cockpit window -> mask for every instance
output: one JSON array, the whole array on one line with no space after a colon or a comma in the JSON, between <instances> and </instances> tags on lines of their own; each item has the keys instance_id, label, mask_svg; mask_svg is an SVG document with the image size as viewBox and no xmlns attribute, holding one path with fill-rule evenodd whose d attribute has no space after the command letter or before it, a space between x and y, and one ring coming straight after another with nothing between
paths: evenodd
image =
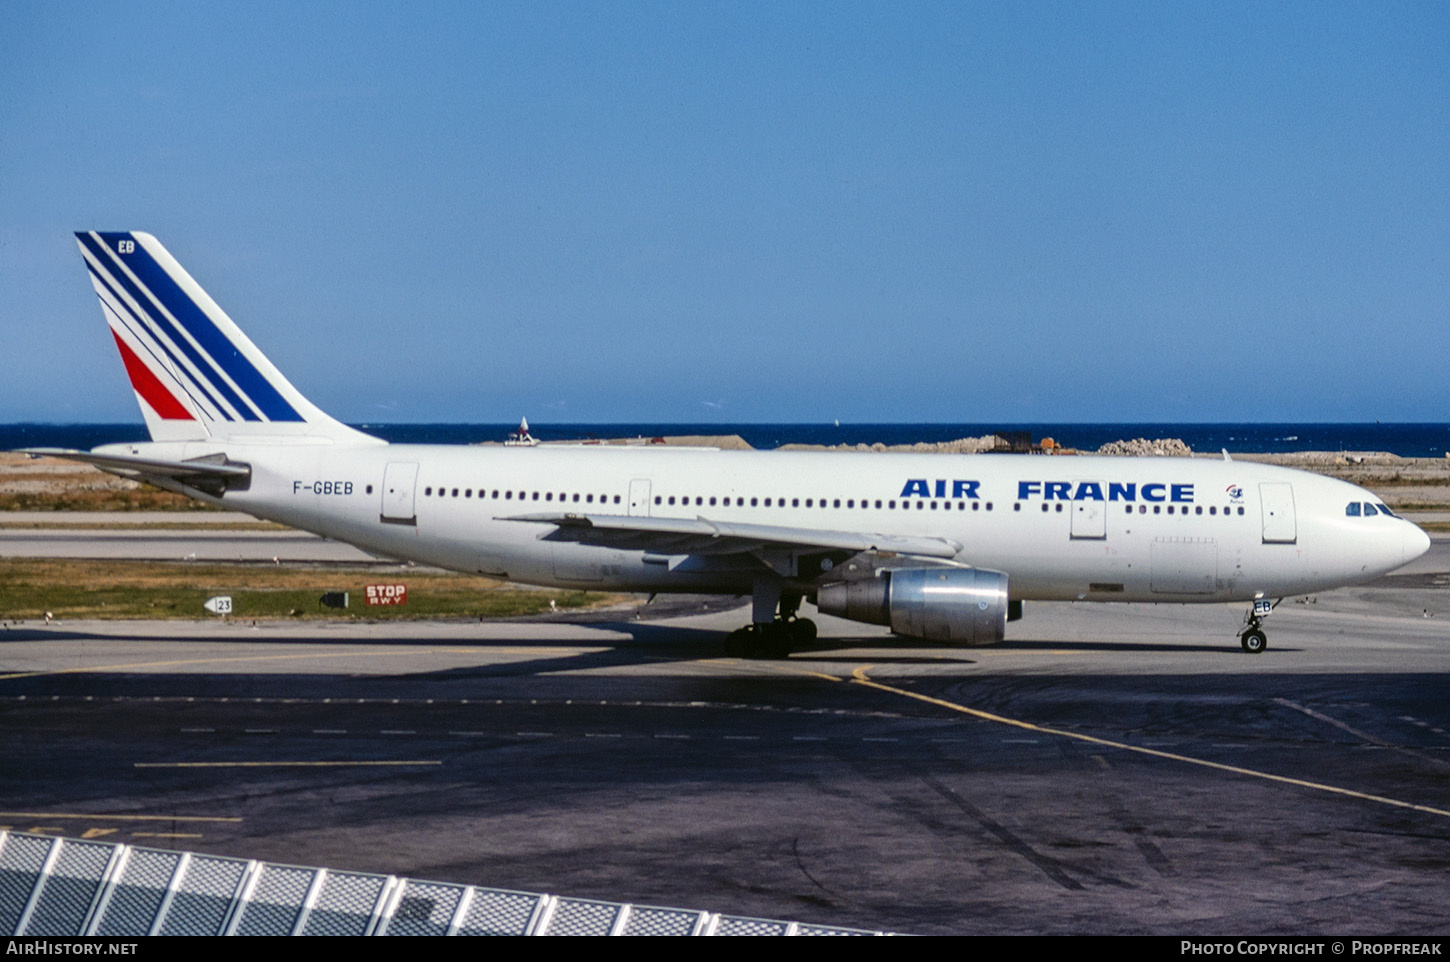
<instances>
[{"instance_id":1,"label":"cockpit window","mask_svg":"<svg viewBox=\"0 0 1450 962\"><path fill-rule=\"evenodd\" d=\"M1346 515L1350 517L1357 517L1361 515L1361 504L1358 502L1352 502L1347 505L1346 511Z\"/></svg>"},{"instance_id":2,"label":"cockpit window","mask_svg":"<svg viewBox=\"0 0 1450 962\"><path fill-rule=\"evenodd\" d=\"M1377 512L1374 505L1370 503L1364 503L1363 510L1365 516L1373 516L1377 514Z\"/></svg>"},{"instance_id":3,"label":"cockpit window","mask_svg":"<svg viewBox=\"0 0 1450 962\"><path fill-rule=\"evenodd\" d=\"M1376 506L1381 514L1393 517L1398 517L1394 513L1383 504L1377 503Z\"/></svg>"}]
</instances>

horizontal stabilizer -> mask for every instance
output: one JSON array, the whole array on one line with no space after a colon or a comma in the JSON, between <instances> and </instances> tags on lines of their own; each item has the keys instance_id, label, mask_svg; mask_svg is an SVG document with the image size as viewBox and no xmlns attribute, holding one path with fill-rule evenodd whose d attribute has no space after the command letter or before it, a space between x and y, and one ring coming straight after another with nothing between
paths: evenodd
<instances>
[{"instance_id":1,"label":"horizontal stabilizer","mask_svg":"<svg viewBox=\"0 0 1450 962\"><path fill-rule=\"evenodd\" d=\"M955 558L963 546L944 538L905 536L714 521L705 518L683 519L569 513L565 514L537 514L509 517L504 520L556 525L557 530L551 537L583 544L671 554L736 554L768 547L849 552L875 551L945 559Z\"/></svg>"},{"instance_id":2,"label":"horizontal stabilizer","mask_svg":"<svg viewBox=\"0 0 1450 962\"><path fill-rule=\"evenodd\" d=\"M141 481L172 481L218 495L222 489L244 490L250 481L251 465L228 460L222 453L189 460L166 460L56 448L27 448L19 452L35 457L45 456L62 458L89 464L113 474Z\"/></svg>"}]
</instances>

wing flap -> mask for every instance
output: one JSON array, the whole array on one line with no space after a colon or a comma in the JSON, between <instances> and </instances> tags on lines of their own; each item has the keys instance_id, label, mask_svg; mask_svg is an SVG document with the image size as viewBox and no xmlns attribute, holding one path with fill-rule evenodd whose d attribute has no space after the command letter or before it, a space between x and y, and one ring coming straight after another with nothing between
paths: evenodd
<instances>
[{"instance_id":1,"label":"wing flap","mask_svg":"<svg viewBox=\"0 0 1450 962\"><path fill-rule=\"evenodd\" d=\"M955 558L963 546L949 539L718 521L702 517L687 519L565 513L520 515L501 519L520 522L555 525L556 530L548 537L591 545L651 551L663 554L727 554L746 553L770 547L838 551L895 553L946 559Z\"/></svg>"}]
</instances>

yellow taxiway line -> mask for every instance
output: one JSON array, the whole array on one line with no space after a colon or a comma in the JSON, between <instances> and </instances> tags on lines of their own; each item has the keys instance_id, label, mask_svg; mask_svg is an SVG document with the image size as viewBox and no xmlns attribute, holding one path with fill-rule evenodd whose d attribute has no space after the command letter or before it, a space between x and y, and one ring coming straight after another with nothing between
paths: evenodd
<instances>
[{"instance_id":1,"label":"yellow taxiway line","mask_svg":"<svg viewBox=\"0 0 1450 962\"><path fill-rule=\"evenodd\" d=\"M289 760L269 760L265 761L199 762L181 762L133 763L134 768L253 768L276 767L344 767L437 766L442 764L442 760L339 760L317 761Z\"/></svg>"},{"instance_id":2,"label":"yellow taxiway line","mask_svg":"<svg viewBox=\"0 0 1450 962\"><path fill-rule=\"evenodd\" d=\"M1320 783L1130 744L1100 737L1030 723L980 710L939 698L880 683L869 678L867 672L874 666L866 665L853 670L850 682L920 701L983 720L1041 734L1057 736L1097 745L1278 783L1450 818L1450 811L1391 798ZM802 672L815 677L829 677L813 672Z\"/></svg>"},{"instance_id":3,"label":"yellow taxiway line","mask_svg":"<svg viewBox=\"0 0 1450 962\"><path fill-rule=\"evenodd\" d=\"M21 819L25 820L40 819L60 820L69 819L83 819L97 821L132 821L240 823L243 819L238 817L185 816L171 815L128 815L104 813L13 812L0 812L0 819Z\"/></svg>"}]
</instances>

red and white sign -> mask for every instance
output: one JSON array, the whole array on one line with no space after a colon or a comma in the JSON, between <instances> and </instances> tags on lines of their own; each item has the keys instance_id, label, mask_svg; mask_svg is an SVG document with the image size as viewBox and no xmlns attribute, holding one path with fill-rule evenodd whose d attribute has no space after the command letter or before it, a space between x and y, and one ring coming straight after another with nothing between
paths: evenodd
<instances>
[{"instance_id":1,"label":"red and white sign","mask_svg":"<svg viewBox=\"0 0 1450 962\"><path fill-rule=\"evenodd\" d=\"M379 584L377 585L367 585L365 589L366 604L370 606L391 605L401 605L407 602L407 590L405 584Z\"/></svg>"}]
</instances>

